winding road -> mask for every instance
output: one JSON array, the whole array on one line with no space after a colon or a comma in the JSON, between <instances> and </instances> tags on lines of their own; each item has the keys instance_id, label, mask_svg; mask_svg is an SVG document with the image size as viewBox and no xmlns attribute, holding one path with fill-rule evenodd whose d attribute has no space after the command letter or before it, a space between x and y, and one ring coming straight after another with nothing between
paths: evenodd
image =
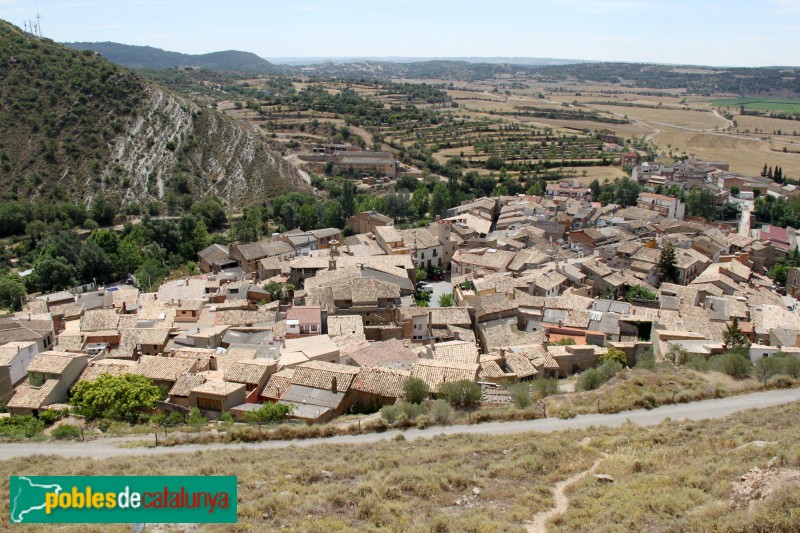
<instances>
[{"instance_id":1,"label":"winding road","mask_svg":"<svg viewBox=\"0 0 800 533\"><path fill-rule=\"evenodd\" d=\"M484 434L495 435L531 432L550 432L574 429L583 429L593 426L618 427L628 422L644 426L656 425L668 418L675 420L697 420L721 418L747 409L772 407L800 400L800 388L768 391L682 404L664 406L650 410L635 410L612 414L579 415L571 419L558 419L552 418L513 422L493 422L471 425L436 426L428 429L411 429L403 431L406 440L458 434ZM113 457L155 455L234 449L241 450L256 450L295 447L306 447L323 444L369 444L392 439L401 433L398 429L384 432L287 441L268 441L257 443L235 444L197 444L168 447L145 447L123 448L117 446L123 439L106 439L76 443L50 442L19 442L0 445L0 460L37 455L48 455L66 458L87 457L98 459ZM153 436L140 436L129 440L149 440Z\"/></svg>"}]
</instances>

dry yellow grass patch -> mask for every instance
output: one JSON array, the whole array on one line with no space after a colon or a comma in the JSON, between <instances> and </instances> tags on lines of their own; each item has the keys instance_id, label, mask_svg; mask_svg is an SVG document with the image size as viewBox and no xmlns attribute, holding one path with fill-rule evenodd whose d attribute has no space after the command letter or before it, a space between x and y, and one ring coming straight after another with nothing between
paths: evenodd
<instances>
[{"instance_id":1,"label":"dry yellow grass patch","mask_svg":"<svg viewBox=\"0 0 800 533\"><path fill-rule=\"evenodd\" d=\"M759 173L765 163L774 166L781 166L785 174L791 176L800 176L800 155L771 151L769 141L708 133L697 133L672 130L657 134L653 139L662 149L666 149L667 145L671 145L674 151L685 152L707 160L726 161L730 163L731 171L744 174L755 175Z\"/></svg>"},{"instance_id":2,"label":"dry yellow grass patch","mask_svg":"<svg viewBox=\"0 0 800 533\"><path fill-rule=\"evenodd\" d=\"M594 106L594 107L621 115L627 115L629 119L633 118L647 122L649 121L675 125L688 128L701 129L709 129L713 130L716 127L723 128L727 127L728 123L710 112L692 111L669 109L658 109L603 105Z\"/></svg>"}]
</instances>

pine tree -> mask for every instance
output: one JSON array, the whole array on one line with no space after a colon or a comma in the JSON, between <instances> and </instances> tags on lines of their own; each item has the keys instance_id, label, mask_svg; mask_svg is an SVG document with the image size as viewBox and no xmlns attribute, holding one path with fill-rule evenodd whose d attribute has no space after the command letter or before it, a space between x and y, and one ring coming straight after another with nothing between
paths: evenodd
<instances>
[{"instance_id":1,"label":"pine tree","mask_svg":"<svg viewBox=\"0 0 800 533\"><path fill-rule=\"evenodd\" d=\"M776 167L775 174L775 181L779 183L783 183L783 177L782 168L780 167Z\"/></svg>"},{"instance_id":2,"label":"pine tree","mask_svg":"<svg viewBox=\"0 0 800 533\"><path fill-rule=\"evenodd\" d=\"M771 181L773 178L773 170L771 165L768 170L767 175L766 177L770 179Z\"/></svg>"},{"instance_id":3,"label":"pine tree","mask_svg":"<svg viewBox=\"0 0 800 533\"><path fill-rule=\"evenodd\" d=\"M761 172L761 177L766 177L767 175L767 164L765 163Z\"/></svg>"},{"instance_id":4,"label":"pine tree","mask_svg":"<svg viewBox=\"0 0 800 533\"><path fill-rule=\"evenodd\" d=\"M748 339L741 330L739 326L737 317L734 317L732 323L727 325L726 329L723 333L723 342L725 350L742 350L747 348L750 343Z\"/></svg>"},{"instance_id":5,"label":"pine tree","mask_svg":"<svg viewBox=\"0 0 800 533\"><path fill-rule=\"evenodd\" d=\"M678 281L679 273L676 263L677 263L676 254L674 246L671 242L668 242L661 251L659 262L659 266L662 272L665 281L674 283Z\"/></svg>"}]
</instances>

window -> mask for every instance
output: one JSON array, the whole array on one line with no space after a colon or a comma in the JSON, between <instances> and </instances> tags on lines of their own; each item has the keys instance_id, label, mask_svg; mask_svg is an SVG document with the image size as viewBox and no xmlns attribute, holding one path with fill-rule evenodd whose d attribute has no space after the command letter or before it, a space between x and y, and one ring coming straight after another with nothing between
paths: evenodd
<instances>
[{"instance_id":1,"label":"window","mask_svg":"<svg viewBox=\"0 0 800 533\"><path fill-rule=\"evenodd\" d=\"M313 332L317 331L317 325L313 324L310 326L310 330Z\"/></svg>"},{"instance_id":2,"label":"window","mask_svg":"<svg viewBox=\"0 0 800 533\"><path fill-rule=\"evenodd\" d=\"M197 408L201 409L213 411L222 411L222 404L221 400L217 399L213 399L201 397L197 397Z\"/></svg>"}]
</instances>

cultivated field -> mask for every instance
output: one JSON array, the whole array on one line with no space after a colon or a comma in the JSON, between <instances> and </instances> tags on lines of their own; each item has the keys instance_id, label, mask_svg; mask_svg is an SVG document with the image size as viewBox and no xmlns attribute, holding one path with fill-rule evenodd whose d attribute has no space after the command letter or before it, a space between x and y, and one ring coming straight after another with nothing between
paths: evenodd
<instances>
[{"instance_id":1,"label":"cultivated field","mask_svg":"<svg viewBox=\"0 0 800 533\"><path fill-rule=\"evenodd\" d=\"M800 177L800 155L770 150L770 142L757 139L710 133L699 133L671 130L657 134L652 140L664 148L671 144L673 150L685 152L709 160L720 160L729 162L733 171L757 176L765 163L772 166L782 166L785 175L792 177Z\"/></svg>"},{"instance_id":2,"label":"cultivated field","mask_svg":"<svg viewBox=\"0 0 800 533\"><path fill-rule=\"evenodd\" d=\"M800 100L771 99L769 98L730 98L728 99L719 99L710 101L714 105L724 107L739 108L743 106L747 109L762 111L767 111L791 113L800 113Z\"/></svg>"}]
</instances>

